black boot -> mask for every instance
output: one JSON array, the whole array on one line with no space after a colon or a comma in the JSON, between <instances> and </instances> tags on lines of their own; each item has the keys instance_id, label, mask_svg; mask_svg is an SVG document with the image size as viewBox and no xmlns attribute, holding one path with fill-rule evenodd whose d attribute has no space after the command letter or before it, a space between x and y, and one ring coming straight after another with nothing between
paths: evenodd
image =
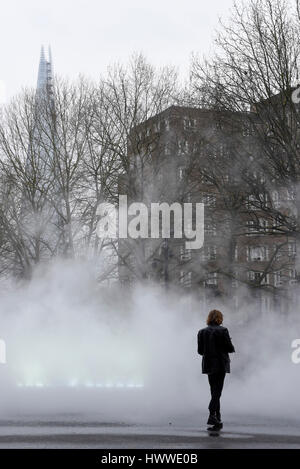
<instances>
[{"instance_id":1,"label":"black boot","mask_svg":"<svg viewBox=\"0 0 300 469\"><path fill-rule=\"evenodd\" d=\"M220 412L216 412L216 418L217 418L219 423L218 424L219 428L221 429L223 428L223 424L221 419L221 415Z\"/></svg>"},{"instance_id":2,"label":"black boot","mask_svg":"<svg viewBox=\"0 0 300 469\"><path fill-rule=\"evenodd\" d=\"M215 426L219 425L219 419L218 421L215 411L214 413L210 413L207 423L208 425L212 425Z\"/></svg>"}]
</instances>

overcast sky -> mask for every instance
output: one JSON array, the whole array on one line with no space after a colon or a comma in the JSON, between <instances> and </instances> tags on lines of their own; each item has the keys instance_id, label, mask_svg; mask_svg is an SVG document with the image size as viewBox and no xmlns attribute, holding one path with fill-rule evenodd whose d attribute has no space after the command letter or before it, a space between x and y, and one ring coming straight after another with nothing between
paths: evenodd
<instances>
[{"instance_id":1,"label":"overcast sky","mask_svg":"<svg viewBox=\"0 0 300 469\"><path fill-rule=\"evenodd\" d=\"M196 51L207 53L211 48L213 33L218 24L218 16L227 17L233 0L74 0L0 0L0 38L1 42L0 99L3 100L4 86L6 100L21 90L22 86L36 86L38 64L41 44L51 44L55 73L72 78L82 74L95 78L106 69L109 64L118 61L125 61L132 52L141 51L156 65L173 64L179 67L180 72L183 76L188 69L191 52Z\"/></svg>"}]
</instances>

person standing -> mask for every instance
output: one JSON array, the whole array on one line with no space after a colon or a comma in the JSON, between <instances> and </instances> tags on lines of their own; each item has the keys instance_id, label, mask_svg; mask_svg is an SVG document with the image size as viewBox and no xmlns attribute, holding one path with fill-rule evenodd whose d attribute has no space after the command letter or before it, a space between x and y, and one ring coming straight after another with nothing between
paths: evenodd
<instances>
[{"instance_id":1,"label":"person standing","mask_svg":"<svg viewBox=\"0 0 300 469\"><path fill-rule=\"evenodd\" d=\"M229 353L236 352L231 340L228 329L222 326L223 320L223 314L219 311L215 309L209 312L207 319L207 326L199 331L197 336L198 348L198 352L202 357L202 373L207 374L211 392L211 399L209 405L209 416L207 424L212 425L216 428L220 429L224 426L221 419L220 404L220 399L222 392L226 373L230 373L230 362Z\"/></svg>"}]
</instances>

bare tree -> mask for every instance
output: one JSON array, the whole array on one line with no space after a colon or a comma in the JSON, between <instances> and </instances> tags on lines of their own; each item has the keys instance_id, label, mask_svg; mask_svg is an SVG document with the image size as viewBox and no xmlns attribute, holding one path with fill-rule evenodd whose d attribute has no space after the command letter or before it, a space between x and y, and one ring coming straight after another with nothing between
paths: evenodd
<instances>
[{"instance_id":1,"label":"bare tree","mask_svg":"<svg viewBox=\"0 0 300 469\"><path fill-rule=\"evenodd\" d=\"M226 24L221 24L221 28L216 40L216 53L212 59L203 61L195 56L192 64L191 79L192 89L191 98L195 104L202 105L219 112L238 113L246 122L239 141L243 136L246 143L241 146L248 149L237 154L239 167L244 169L240 176L242 186L248 197L244 202L243 210L247 213L248 226L251 226L251 236L255 233L261 237L265 232L266 238L271 239L274 246L270 259L254 283L258 286L266 283L268 273L279 272L284 264L290 269L296 265L287 256L281 265L275 262L278 257L277 250L284 251L293 239L299 240L299 210L300 206L299 191L299 107L293 100L293 93L298 81L300 42L298 1L291 9L291 4L282 0L252 0L251 2L235 4L232 19ZM260 224L264 219L264 227Z\"/></svg>"},{"instance_id":2,"label":"bare tree","mask_svg":"<svg viewBox=\"0 0 300 469\"><path fill-rule=\"evenodd\" d=\"M105 243L100 243L96 235L96 211L99 200L99 185L102 191L109 186L108 176L112 177L110 157L103 149L99 150L96 143L92 138L92 123L95 106L95 87L81 78L77 83L73 84L60 80L56 82L51 96L25 92L7 107L3 115L0 130L1 174L2 179L0 212L3 231L6 241L2 246L2 250L5 268L10 267L14 274L23 277L30 277L33 266L54 256L63 256L74 257L92 255L101 260L100 251L105 247ZM101 168L91 176L91 163L95 154L105 153L97 164ZM109 264L107 255L102 263ZM92 244L98 249L90 249Z\"/></svg>"},{"instance_id":3,"label":"bare tree","mask_svg":"<svg viewBox=\"0 0 300 469\"><path fill-rule=\"evenodd\" d=\"M155 117L176 101L178 92L177 75L174 69L167 67L157 70L147 62L141 54L132 57L127 67L118 64L111 68L98 89L98 99L95 114L94 137L96 141L101 142L112 156L112 160L118 169L117 175L119 179L111 179L112 184L109 189L110 200L118 203L118 194L128 195L128 202L142 201L147 204L157 198L159 192L157 175L161 172L164 165L158 122ZM121 270L125 270L130 278L143 279L147 277L151 268L156 249L147 249L147 242L141 239L132 241L124 239L119 242L117 251Z\"/></svg>"},{"instance_id":4,"label":"bare tree","mask_svg":"<svg viewBox=\"0 0 300 469\"><path fill-rule=\"evenodd\" d=\"M138 126L158 113L171 103L176 93L176 72L168 68L157 71L140 55L134 55L127 66L117 65L109 69L107 75L101 78L98 86L82 78L74 84L57 78L50 92L41 93L25 92L8 106L2 118L0 129L1 170L2 190L0 204L0 212L3 229L3 269L10 269L22 277L29 277L35 264L58 255L70 257L87 256L99 261L99 279L115 276L121 252L115 239L99 239L96 232L99 220L98 207L103 202L118 203L118 196L122 186L125 194L132 198L143 187L143 198L150 187L145 177L144 167L149 164L158 141L157 134L142 130ZM138 179L132 168L137 166L141 169ZM133 250L131 245L126 258L132 254ZM133 176L135 180L135 190L132 181ZM145 270L142 260L139 264Z\"/></svg>"}]
</instances>

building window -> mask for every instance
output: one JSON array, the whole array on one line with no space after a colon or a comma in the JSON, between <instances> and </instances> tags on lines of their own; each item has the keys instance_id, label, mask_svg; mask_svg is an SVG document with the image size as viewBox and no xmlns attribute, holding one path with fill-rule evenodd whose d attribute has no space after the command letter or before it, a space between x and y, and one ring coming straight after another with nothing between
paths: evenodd
<instances>
[{"instance_id":1,"label":"building window","mask_svg":"<svg viewBox=\"0 0 300 469\"><path fill-rule=\"evenodd\" d=\"M261 218L259 220L259 231L264 233L268 231L268 227L269 225L268 220Z\"/></svg>"},{"instance_id":2,"label":"building window","mask_svg":"<svg viewBox=\"0 0 300 469\"><path fill-rule=\"evenodd\" d=\"M159 131L160 133L161 126L160 121L157 121L154 125L154 132L158 133Z\"/></svg>"},{"instance_id":3,"label":"building window","mask_svg":"<svg viewBox=\"0 0 300 469\"><path fill-rule=\"evenodd\" d=\"M195 141L191 143L191 153L195 154L195 153L199 152L200 148L198 142Z\"/></svg>"},{"instance_id":4,"label":"building window","mask_svg":"<svg viewBox=\"0 0 300 469\"><path fill-rule=\"evenodd\" d=\"M247 249L247 261L264 261L268 260L268 247L263 246L263 247L252 246L248 246Z\"/></svg>"},{"instance_id":5,"label":"building window","mask_svg":"<svg viewBox=\"0 0 300 469\"><path fill-rule=\"evenodd\" d=\"M180 271L180 278L179 280L181 285L185 287L190 287L192 282L192 272Z\"/></svg>"},{"instance_id":6,"label":"building window","mask_svg":"<svg viewBox=\"0 0 300 469\"><path fill-rule=\"evenodd\" d=\"M216 234L216 227L211 223L207 223L205 227L205 234L208 236L215 236Z\"/></svg>"},{"instance_id":7,"label":"building window","mask_svg":"<svg viewBox=\"0 0 300 469\"><path fill-rule=\"evenodd\" d=\"M296 270L294 269L289 269L288 274L289 272L289 278L294 279L296 279Z\"/></svg>"},{"instance_id":8,"label":"building window","mask_svg":"<svg viewBox=\"0 0 300 469\"><path fill-rule=\"evenodd\" d=\"M236 261L238 261L238 254L239 254L238 250L238 246L235 246L234 259Z\"/></svg>"},{"instance_id":9,"label":"building window","mask_svg":"<svg viewBox=\"0 0 300 469\"><path fill-rule=\"evenodd\" d=\"M285 271L283 271L283 270L275 272L274 275L274 286L279 287L288 282L291 286L298 283L297 278L297 273L295 269L289 269Z\"/></svg>"},{"instance_id":10,"label":"building window","mask_svg":"<svg viewBox=\"0 0 300 469\"><path fill-rule=\"evenodd\" d=\"M185 246L181 246L180 249L180 257L181 261L187 261L191 260L191 251L190 249L186 249Z\"/></svg>"},{"instance_id":11,"label":"building window","mask_svg":"<svg viewBox=\"0 0 300 469\"><path fill-rule=\"evenodd\" d=\"M279 228L282 226L281 218L279 216L277 217L273 220L273 227L274 229Z\"/></svg>"},{"instance_id":12,"label":"building window","mask_svg":"<svg viewBox=\"0 0 300 469\"><path fill-rule=\"evenodd\" d=\"M253 131L252 126L249 122L244 122L243 125L243 129L242 133L244 137L248 137L252 135Z\"/></svg>"},{"instance_id":13,"label":"building window","mask_svg":"<svg viewBox=\"0 0 300 469\"><path fill-rule=\"evenodd\" d=\"M277 191L273 191L272 194L272 202L275 208L278 209L280 207L280 203L279 194Z\"/></svg>"},{"instance_id":14,"label":"building window","mask_svg":"<svg viewBox=\"0 0 300 469\"><path fill-rule=\"evenodd\" d=\"M189 145L187 141L180 140L178 146L179 154L183 156L188 154L189 149Z\"/></svg>"},{"instance_id":15,"label":"building window","mask_svg":"<svg viewBox=\"0 0 300 469\"><path fill-rule=\"evenodd\" d=\"M248 210L258 210L259 208L259 202L255 195L249 195L247 198L246 205Z\"/></svg>"},{"instance_id":16,"label":"building window","mask_svg":"<svg viewBox=\"0 0 300 469\"><path fill-rule=\"evenodd\" d=\"M215 272L213 272L208 274L208 278L206 279L205 284L209 286L217 286L218 280L218 274Z\"/></svg>"},{"instance_id":17,"label":"building window","mask_svg":"<svg viewBox=\"0 0 300 469\"><path fill-rule=\"evenodd\" d=\"M207 245L209 246L205 246L202 256L203 261L212 261L216 260L217 256L217 249L216 245Z\"/></svg>"},{"instance_id":18,"label":"building window","mask_svg":"<svg viewBox=\"0 0 300 469\"><path fill-rule=\"evenodd\" d=\"M222 143L220 143L219 148L219 154L221 158L228 157L229 154L226 144Z\"/></svg>"},{"instance_id":19,"label":"building window","mask_svg":"<svg viewBox=\"0 0 300 469\"><path fill-rule=\"evenodd\" d=\"M282 286L283 282L283 278L282 271L278 271L274 273L274 286L277 287Z\"/></svg>"},{"instance_id":20,"label":"building window","mask_svg":"<svg viewBox=\"0 0 300 469\"><path fill-rule=\"evenodd\" d=\"M214 245L210 245L212 246L207 246L207 259L210 260L216 260L217 254L217 247Z\"/></svg>"},{"instance_id":21,"label":"building window","mask_svg":"<svg viewBox=\"0 0 300 469\"><path fill-rule=\"evenodd\" d=\"M197 123L196 119L192 119L184 116L183 123L184 130L195 129L197 125Z\"/></svg>"},{"instance_id":22,"label":"building window","mask_svg":"<svg viewBox=\"0 0 300 469\"><path fill-rule=\"evenodd\" d=\"M164 122L165 122L165 130L168 131L170 130L170 124L169 119L166 118Z\"/></svg>"},{"instance_id":23,"label":"building window","mask_svg":"<svg viewBox=\"0 0 300 469\"><path fill-rule=\"evenodd\" d=\"M263 184L266 182L266 179L263 173L254 171L253 174L254 179L260 183Z\"/></svg>"},{"instance_id":24,"label":"building window","mask_svg":"<svg viewBox=\"0 0 300 469\"><path fill-rule=\"evenodd\" d=\"M276 260L278 260L289 257L290 258L294 258L296 255L296 243L294 242L289 242L288 244L282 247L278 250L278 245L276 246L275 244L274 248L275 252L277 249L276 256Z\"/></svg>"},{"instance_id":25,"label":"building window","mask_svg":"<svg viewBox=\"0 0 300 469\"><path fill-rule=\"evenodd\" d=\"M288 256L291 257L295 257L296 255L296 243L294 242L289 242L288 245Z\"/></svg>"},{"instance_id":26,"label":"building window","mask_svg":"<svg viewBox=\"0 0 300 469\"><path fill-rule=\"evenodd\" d=\"M180 181L184 180L185 178L186 172L185 168L180 167L178 170L178 176Z\"/></svg>"},{"instance_id":27,"label":"building window","mask_svg":"<svg viewBox=\"0 0 300 469\"><path fill-rule=\"evenodd\" d=\"M246 235L249 236L253 236L256 232L256 228L253 220L248 220L246 223Z\"/></svg>"},{"instance_id":28,"label":"building window","mask_svg":"<svg viewBox=\"0 0 300 469\"><path fill-rule=\"evenodd\" d=\"M170 146L169 144L166 144L164 148L164 151L165 155L171 155L171 151Z\"/></svg>"},{"instance_id":29,"label":"building window","mask_svg":"<svg viewBox=\"0 0 300 469\"><path fill-rule=\"evenodd\" d=\"M287 273L288 273L289 284L292 285L296 285L298 283L297 278L297 273L295 269L289 269Z\"/></svg>"},{"instance_id":30,"label":"building window","mask_svg":"<svg viewBox=\"0 0 300 469\"><path fill-rule=\"evenodd\" d=\"M261 285L268 285L269 283L269 274L267 274L263 276L263 274L261 274Z\"/></svg>"},{"instance_id":31,"label":"building window","mask_svg":"<svg viewBox=\"0 0 300 469\"><path fill-rule=\"evenodd\" d=\"M252 283L258 284L265 285L269 283L269 274L264 275L260 272L254 271L249 271L248 274L248 280Z\"/></svg>"},{"instance_id":32,"label":"building window","mask_svg":"<svg viewBox=\"0 0 300 469\"><path fill-rule=\"evenodd\" d=\"M249 271L248 274L248 279L250 282L259 281L260 277L260 275L259 273L257 278L257 273L256 273L253 271Z\"/></svg>"}]
</instances>

